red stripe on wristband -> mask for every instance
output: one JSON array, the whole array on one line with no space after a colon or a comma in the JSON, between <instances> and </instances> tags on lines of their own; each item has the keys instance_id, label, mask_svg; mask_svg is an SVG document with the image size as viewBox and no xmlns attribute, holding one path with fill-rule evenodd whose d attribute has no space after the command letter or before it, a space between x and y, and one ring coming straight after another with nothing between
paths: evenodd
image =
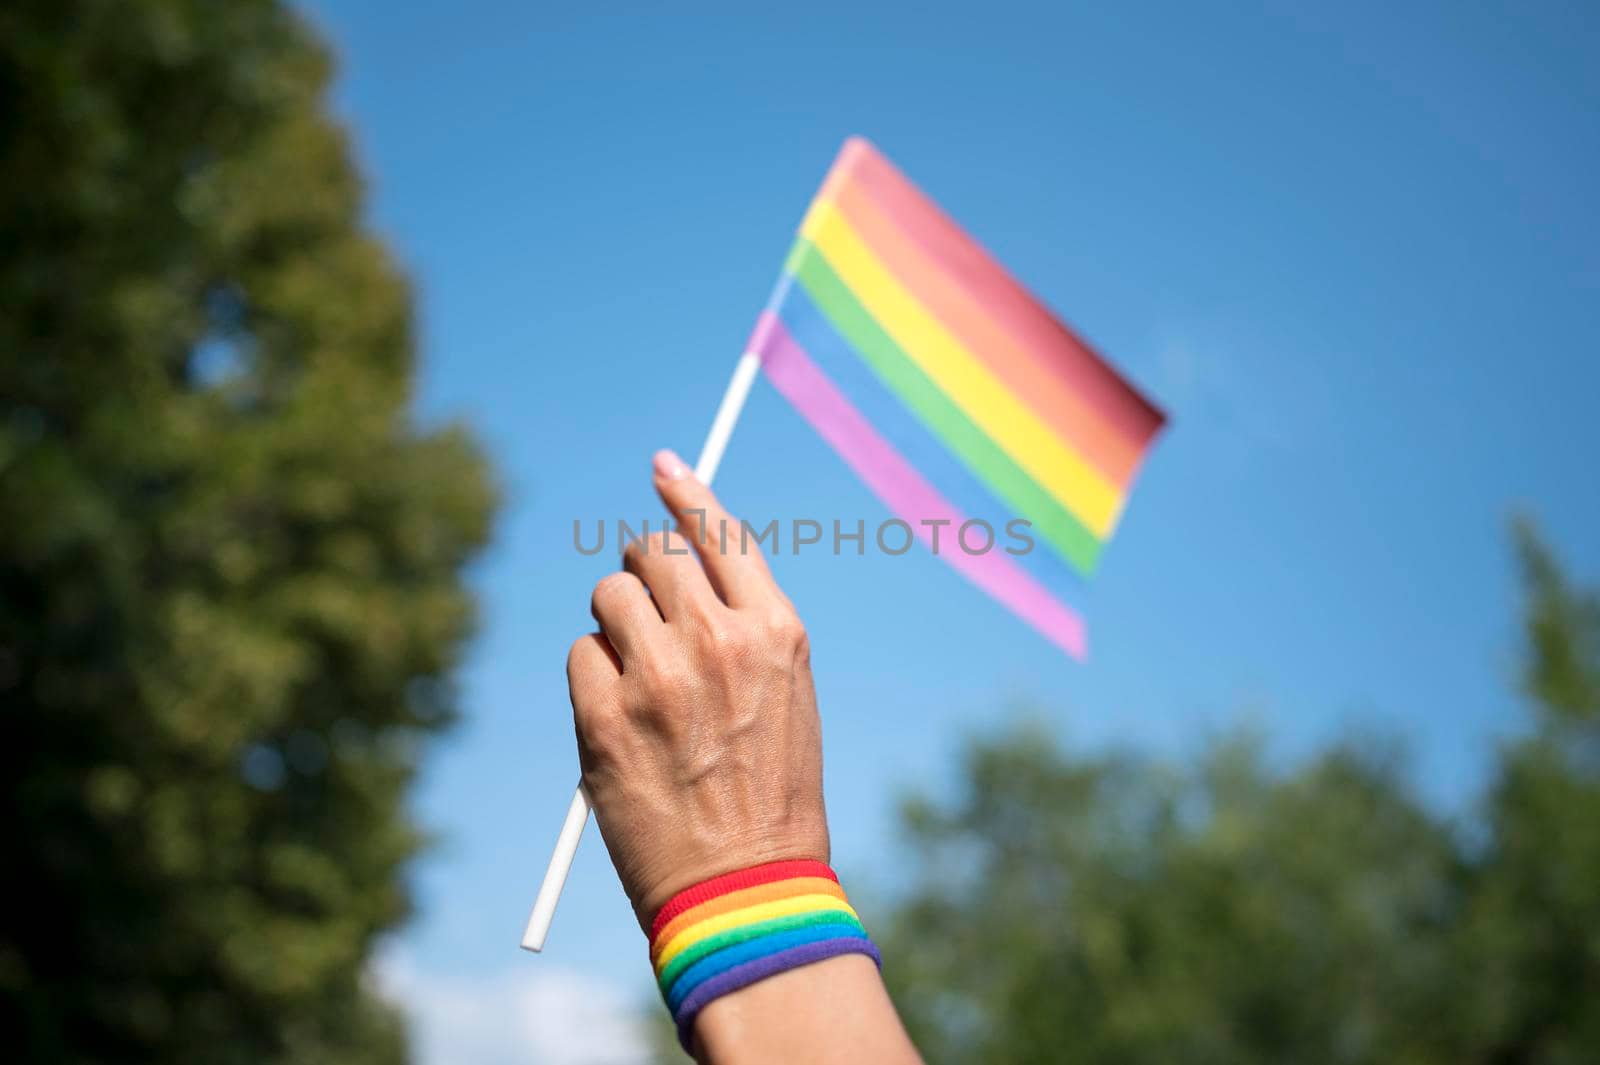
<instances>
[{"instance_id":1,"label":"red stripe on wristband","mask_svg":"<svg viewBox=\"0 0 1600 1065\"><path fill-rule=\"evenodd\" d=\"M662 928L676 916L697 905L733 891L797 877L824 877L837 883L837 876L829 866L821 862L809 860L790 860L770 863L723 875L704 881L673 896L656 915L651 927L650 940L654 942Z\"/></svg>"}]
</instances>

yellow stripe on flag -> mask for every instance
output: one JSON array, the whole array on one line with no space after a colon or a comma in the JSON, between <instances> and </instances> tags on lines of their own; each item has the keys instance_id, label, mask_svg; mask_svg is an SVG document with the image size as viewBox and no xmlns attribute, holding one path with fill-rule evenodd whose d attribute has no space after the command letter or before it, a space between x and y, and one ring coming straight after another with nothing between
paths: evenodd
<instances>
[{"instance_id":1,"label":"yellow stripe on flag","mask_svg":"<svg viewBox=\"0 0 1600 1065\"><path fill-rule=\"evenodd\" d=\"M1039 485L1079 519L1097 537L1103 540L1115 525L1124 499L1121 491L1048 426L1022 400L1001 382L915 298L895 279L832 202L814 202L801 227L800 234L813 243L866 310L930 379L1017 463Z\"/></svg>"}]
</instances>

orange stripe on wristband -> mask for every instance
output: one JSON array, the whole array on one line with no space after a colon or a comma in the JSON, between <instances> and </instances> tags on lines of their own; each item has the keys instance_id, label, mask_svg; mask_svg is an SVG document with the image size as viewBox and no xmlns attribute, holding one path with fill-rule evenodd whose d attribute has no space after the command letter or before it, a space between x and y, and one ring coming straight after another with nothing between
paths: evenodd
<instances>
[{"instance_id":1,"label":"orange stripe on wristband","mask_svg":"<svg viewBox=\"0 0 1600 1065\"><path fill-rule=\"evenodd\" d=\"M881 966L881 959L830 867L815 861L785 861L727 874L688 888L668 901L652 922L650 952L658 986L674 1018L681 1044L691 1050L694 1022L701 1010L715 999L782 972L849 953L865 953Z\"/></svg>"},{"instance_id":2,"label":"orange stripe on wristband","mask_svg":"<svg viewBox=\"0 0 1600 1065\"><path fill-rule=\"evenodd\" d=\"M790 860L770 863L718 876L693 886L672 897L655 916L649 936L651 942L657 942L662 928L680 914L712 899L743 889L794 878L823 878L837 883L837 877L829 866L821 862L810 860Z\"/></svg>"},{"instance_id":3,"label":"orange stripe on wristband","mask_svg":"<svg viewBox=\"0 0 1600 1065\"><path fill-rule=\"evenodd\" d=\"M853 918L860 919L847 901L830 895L795 895L737 909L728 913L698 921L686 928L671 939L663 941L652 951L655 965L661 967L668 965L675 957L697 943L734 928L800 913L830 911L843 913Z\"/></svg>"},{"instance_id":4,"label":"orange stripe on wristband","mask_svg":"<svg viewBox=\"0 0 1600 1065\"><path fill-rule=\"evenodd\" d=\"M828 895L846 901L845 891L834 879L819 877L798 877L736 890L701 903L681 912L658 929L653 936L652 958L681 931L705 919L757 904L800 895Z\"/></svg>"}]
</instances>

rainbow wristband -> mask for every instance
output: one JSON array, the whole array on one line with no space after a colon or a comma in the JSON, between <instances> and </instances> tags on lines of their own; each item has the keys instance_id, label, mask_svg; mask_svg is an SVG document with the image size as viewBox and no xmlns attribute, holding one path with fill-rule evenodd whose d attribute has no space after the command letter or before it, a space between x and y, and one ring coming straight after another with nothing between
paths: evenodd
<instances>
[{"instance_id":1,"label":"rainbow wristband","mask_svg":"<svg viewBox=\"0 0 1600 1065\"><path fill-rule=\"evenodd\" d=\"M651 958L662 995L674 1017L680 1041L690 1052L693 1020L706 1005L718 998L781 972L843 954L862 953L881 965L881 959L828 865L813 861L781 861L715 877L673 896L658 913L650 930Z\"/></svg>"}]
</instances>

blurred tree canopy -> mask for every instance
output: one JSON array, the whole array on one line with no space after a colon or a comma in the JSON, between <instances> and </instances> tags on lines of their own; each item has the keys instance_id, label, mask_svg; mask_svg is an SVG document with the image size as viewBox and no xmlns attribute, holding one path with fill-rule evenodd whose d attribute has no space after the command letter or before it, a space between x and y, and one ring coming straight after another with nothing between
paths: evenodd
<instances>
[{"instance_id":1,"label":"blurred tree canopy","mask_svg":"<svg viewBox=\"0 0 1600 1065\"><path fill-rule=\"evenodd\" d=\"M299 17L276 0L13 0L0 9L0 690L0 836L10 902L0 912L0 1035L9 1061L394 1063L405 1056L397 1020L362 987L373 938L407 914L401 869L420 841L403 805L422 741L451 720L450 674L473 616L461 569L487 538L494 499L483 458L461 431L419 429L409 412L414 353L410 291L385 249L362 225L362 185L324 101L331 59Z\"/></svg>"},{"instance_id":2,"label":"blurred tree canopy","mask_svg":"<svg viewBox=\"0 0 1600 1065\"><path fill-rule=\"evenodd\" d=\"M1526 590L1528 642L1524 686L1533 715L1531 730L1502 749L1493 783L1480 808L1450 820L1413 795L1399 759L1380 747L1347 744L1289 773L1272 773L1253 742L1223 742L1191 768L1171 769L1134 757L1074 757L1043 735L1024 732L970 750L960 793L949 802L911 801L904 818L919 865L917 885L877 933L884 945L885 977L928 1061L1102 1065L1249 1063L1448 1065L1576 1065L1600 1061L1600 598L1570 586L1534 535L1521 528L1518 540Z\"/></svg>"}]
</instances>

